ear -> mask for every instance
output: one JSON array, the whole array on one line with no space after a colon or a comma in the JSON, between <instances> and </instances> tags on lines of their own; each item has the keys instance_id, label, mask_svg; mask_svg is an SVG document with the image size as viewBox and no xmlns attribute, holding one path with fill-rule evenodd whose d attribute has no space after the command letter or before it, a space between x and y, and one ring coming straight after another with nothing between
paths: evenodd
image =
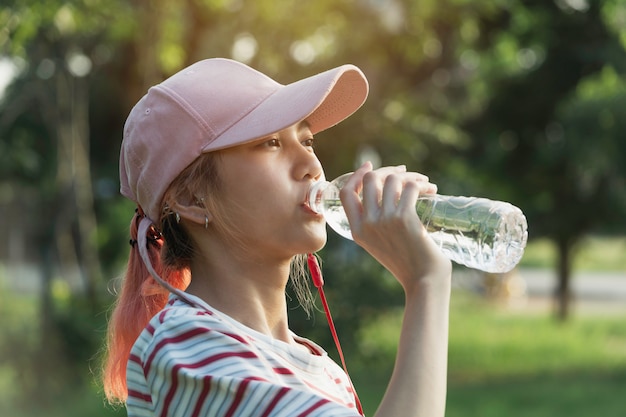
<instances>
[{"instance_id":1,"label":"ear","mask_svg":"<svg viewBox=\"0 0 626 417\"><path fill-rule=\"evenodd\" d=\"M207 223L212 221L212 217L206 208L195 205L194 204L190 205L183 204L176 202L169 207L173 212L178 213L181 218L193 223L200 225L204 228Z\"/></svg>"}]
</instances>

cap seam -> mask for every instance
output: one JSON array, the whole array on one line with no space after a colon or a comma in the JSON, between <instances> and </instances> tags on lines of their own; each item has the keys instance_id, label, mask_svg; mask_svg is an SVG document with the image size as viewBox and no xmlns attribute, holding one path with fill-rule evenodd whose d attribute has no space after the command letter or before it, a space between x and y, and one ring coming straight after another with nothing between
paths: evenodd
<instances>
[{"instance_id":1,"label":"cap seam","mask_svg":"<svg viewBox=\"0 0 626 417\"><path fill-rule=\"evenodd\" d=\"M278 83L278 88L272 91L268 94L260 99L246 110L239 113L237 118L233 120L233 122L220 132L216 138L222 135L228 131L234 126L238 124L242 119L251 113L257 108L264 102L280 90L286 86ZM203 149L210 145L210 143L203 145Z\"/></svg>"},{"instance_id":2,"label":"cap seam","mask_svg":"<svg viewBox=\"0 0 626 417\"><path fill-rule=\"evenodd\" d=\"M142 173L146 164L143 158L138 157L136 150L132 148L126 149L132 158L131 162L136 163L139 168L140 166L139 172ZM138 191L139 191L138 187L133 190L129 184L128 188L132 193L134 198L133 201L138 204L140 204L139 199ZM154 196L154 192L146 187L146 189L142 191L145 193L148 200L152 200ZM127 164L127 160L125 160L125 164Z\"/></svg>"},{"instance_id":3,"label":"cap seam","mask_svg":"<svg viewBox=\"0 0 626 417\"><path fill-rule=\"evenodd\" d=\"M211 127L188 101L181 96L174 90L162 84L156 86L160 88L166 92L168 97L175 103L179 106L188 114L201 125L202 129L211 136L210 142L214 140L217 134Z\"/></svg>"}]
</instances>

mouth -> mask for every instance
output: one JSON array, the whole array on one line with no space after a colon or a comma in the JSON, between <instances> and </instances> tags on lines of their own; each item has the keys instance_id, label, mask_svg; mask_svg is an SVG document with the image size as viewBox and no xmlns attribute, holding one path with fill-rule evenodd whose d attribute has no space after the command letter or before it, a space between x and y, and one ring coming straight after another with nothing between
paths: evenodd
<instances>
[{"instance_id":1,"label":"mouth","mask_svg":"<svg viewBox=\"0 0 626 417\"><path fill-rule=\"evenodd\" d=\"M301 207L309 214L313 215L317 217L323 217L322 213L320 213L312 208L310 202L310 197L309 192L307 192L304 197L304 201L301 203Z\"/></svg>"},{"instance_id":2,"label":"mouth","mask_svg":"<svg viewBox=\"0 0 626 417\"><path fill-rule=\"evenodd\" d=\"M309 214L314 215L317 217L323 217L322 214L319 213L313 210L310 206L307 200L305 202L301 204L301 205L305 211Z\"/></svg>"},{"instance_id":3,"label":"mouth","mask_svg":"<svg viewBox=\"0 0 626 417\"><path fill-rule=\"evenodd\" d=\"M317 214L321 214L322 213L318 210L314 209L312 205L317 203L314 199L314 197L317 197L319 193L315 187L316 183L312 183L307 190L307 191L304 196L304 200L302 204L310 211L313 213Z\"/></svg>"}]
</instances>

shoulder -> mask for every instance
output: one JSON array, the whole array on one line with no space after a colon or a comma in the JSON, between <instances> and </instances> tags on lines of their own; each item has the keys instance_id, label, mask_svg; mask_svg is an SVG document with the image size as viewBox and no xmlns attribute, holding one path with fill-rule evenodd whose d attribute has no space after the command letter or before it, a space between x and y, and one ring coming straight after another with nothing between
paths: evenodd
<instances>
[{"instance_id":1,"label":"shoulder","mask_svg":"<svg viewBox=\"0 0 626 417\"><path fill-rule=\"evenodd\" d=\"M273 345L259 336L251 333L217 311L190 305L179 301L174 301L152 319L134 346L129 363L129 388L134 394L129 396L129 411L142 408L154 409L156 415L184 415L225 415L223 410L233 410L228 415L244 416L261 415L281 417L299 414L314 416L355 416L351 389L327 372L329 358L312 355L295 355L311 357L314 362L297 361L278 344Z\"/></svg>"},{"instance_id":2,"label":"shoulder","mask_svg":"<svg viewBox=\"0 0 626 417\"><path fill-rule=\"evenodd\" d=\"M209 309L192 306L181 301L174 299L150 321L136 342L133 350L138 353L142 353L146 360L145 354L155 355L160 351L187 351L192 355L196 349L202 349L204 355L210 354L212 350L224 350L230 348L234 345L249 345L249 340L235 328L221 318L214 312Z\"/></svg>"}]
</instances>

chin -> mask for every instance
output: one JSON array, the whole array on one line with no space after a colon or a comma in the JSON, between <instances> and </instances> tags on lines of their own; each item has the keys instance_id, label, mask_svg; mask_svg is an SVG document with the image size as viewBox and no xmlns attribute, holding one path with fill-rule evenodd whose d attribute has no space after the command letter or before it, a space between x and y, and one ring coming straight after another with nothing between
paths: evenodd
<instances>
[{"instance_id":1,"label":"chin","mask_svg":"<svg viewBox=\"0 0 626 417\"><path fill-rule=\"evenodd\" d=\"M326 237L325 239L319 243L319 245L311 252L316 252L322 249L326 244Z\"/></svg>"},{"instance_id":2,"label":"chin","mask_svg":"<svg viewBox=\"0 0 626 417\"><path fill-rule=\"evenodd\" d=\"M327 241L327 236L326 229L325 227L318 231L316 229L316 233L312 234L307 245L310 248L306 250L306 253L310 253L319 251L325 246Z\"/></svg>"}]
</instances>

